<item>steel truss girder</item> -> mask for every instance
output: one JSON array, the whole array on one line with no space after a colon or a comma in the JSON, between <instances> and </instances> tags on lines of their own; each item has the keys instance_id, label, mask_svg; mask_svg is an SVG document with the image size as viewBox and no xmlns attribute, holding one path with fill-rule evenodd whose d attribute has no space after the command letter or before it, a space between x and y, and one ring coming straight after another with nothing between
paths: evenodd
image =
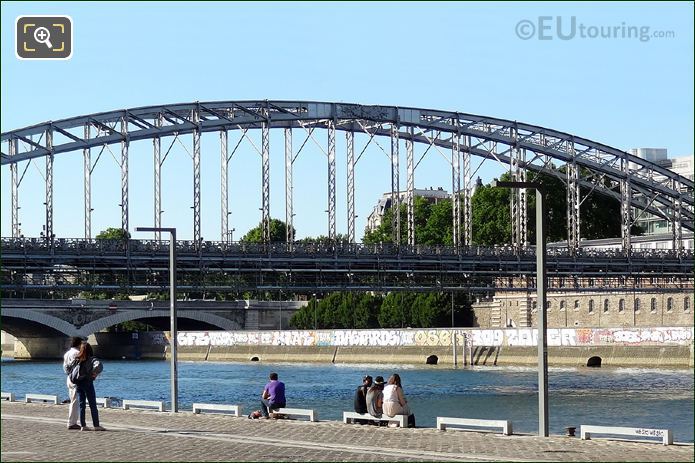
<instances>
[{"instance_id":1,"label":"steel truss girder","mask_svg":"<svg viewBox=\"0 0 695 463\"><path fill-rule=\"evenodd\" d=\"M630 231L631 225L631 202L632 190L630 186L630 175L626 175L620 180L621 208L621 227L622 247L624 252L629 254L631 251L631 235ZM627 174L629 169L629 163L627 159L621 159L621 169Z\"/></svg>"},{"instance_id":2,"label":"steel truss girder","mask_svg":"<svg viewBox=\"0 0 695 463\"><path fill-rule=\"evenodd\" d=\"M121 145L121 160L120 164L121 172L121 215L122 229L127 233L129 230L129 207L128 203L129 199L129 194L128 190L129 182L128 159L129 138L128 137L128 119L124 116L120 119L121 129L121 137L120 141Z\"/></svg>"},{"instance_id":3,"label":"steel truss girder","mask_svg":"<svg viewBox=\"0 0 695 463\"><path fill-rule=\"evenodd\" d=\"M523 188L515 188L510 193L510 207L512 230L512 245L517 249L527 246L527 225L528 221L527 214L527 191ZM514 141L514 145L510 148L511 153L510 175L513 181L526 182L526 152L518 147L518 130L516 126L512 128L512 137Z\"/></svg>"},{"instance_id":4,"label":"steel truss girder","mask_svg":"<svg viewBox=\"0 0 695 463\"><path fill-rule=\"evenodd\" d=\"M83 151L83 173L84 177L83 181L84 195L84 235L85 239L91 239L91 214L92 210L91 205L91 174L92 170L91 159L91 149L86 147ZM84 139L87 140L90 138L90 124L84 124Z\"/></svg>"},{"instance_id":5,"label":"steel truss girder","mask_svg":"<svg viewBox=\"0 0 695 463\"><path fill-rule=\"evenodd\" d=\"M408 130L408 136L406 140L407 170L407 237L409 246L414 246L416 241L415 232L414 192L414 150L412 137L413 135L413 129L411 126Z\"/></svg>"},{"instance_id":6,"label":"steel truss girder","mask_svg":"<svg viewBox=\"0 0 695 463\"><path fill-rule=\"evenodd\" d=\"M202 239L201 234L201 156L200 139L201 135L199 127L200 117L199 110L195 108L192 112L191 118L196 126L193 131L193 233L195 243L201 243Z\"/></svg>"},{"instance_id":7,"label":"steel truss girder","mask_svg":"<svg viewBox=\"0 0 695 463\"><path fill-rule=\"evenodd\" d=\"M52 151L53 147L53 130L50 126L46 133L46 145L49 153L46 157L45 195L45 239L50 240L54 237L53 228L53 168L54 156Z\"/></svg>"},{"instance_id":8,"label":"steel truss girder","mask_svg":"<svg viewBox=\"0 0 695 463\"><path fill-rule=\"evenodd\" d=\"M351 243L355 242L355 187L354 183L355 181L354 136L354 132L350 131L346 131L346 138L347 164L347 230L348 241Z\"/></svg>"},{"instance_id":9,"label":"steel truss girder","mask_svg":"<svg viewBox=\"0 0 695 463\"><path fill-rule=\"evenodd\" d=\"M392 231L394 244L400 245L401 235L400 198L399 165L399 128L397 124L391 124L391 199L391 206L393 221Z\"/></svg>"},{"instance_id":10,"label":"steel truss girder","mask_svg":"<svg viewBox=\"0 0 695 463\"><path fill-rule=\"evenodd\" d=\"M270 173L269 142L269 120L261 123L262 141L262 148L261 152L262 162L262 196L261 200L262 204L262 235L264 243L269 243L271 238L270 233Z\"/></svg>"},{"instance_id":11,"label":"steel truss girder","mask_svg":"<svg viewBox=\"0 0 695 463\"><path fill-rule=\"evenodd\" d=\"M464 246L468 246L472 245L472 181L470 151L470 137L464 137L464 148L462 152L464 185L463 190L463 202L462 206L463 212L463 222L462 237Z\"/></svg>"},{"instance_id":12,"label":"steel truss girder","mask_svg":"<svg viewBox=\"0 0 695 463\"><path fill-rule=\"evenodd\" d=\"M566 164L567 184L566 193L567 191L567 229L568 237L567 241L570 252L574 254L579 247L580 243L580 205L581 203L579 181L579 169L574 161Z\"/></svg>"},{"instance_id":13,"label":"steel truss girder","mask_svg":"<svg viewBox=\"0 0 695 463\"><path fill-rule=\"evenodd\" d=\"M153 138L153 186L154 190L153 213L153 222L155 228L160 228L161 226L162 205L161 200L161 171L163 162L161 158L161 139L158 135ZM155 120L155 127L161 127L164 119L160 113ZM155 231L154 236L155 240L160 241L161 239L161 231Z\"/></svg>"},{"instance_id":14,"label":"steel truss girder","mask_svg":"<svg viewBox=\"0 0 695 463\"><path fill-rule=\"evenodd\" d=\"M461 183L460 160L460 135L457 133L452 135L451 154L452 178L452 235L454 248L460 246L461 231L460 229L461 223L461 194Z\"/></svg>"},{"instance_id":15,"label":"steel truss girder","mask_svg":"<svg viewBox=\"0 0 695 463\"><path fill-rule=\"evenodd\" d=\"M228 171L229 167L228 150L228 131L225 129L220 130L220 171L221 175L220 188L221 220L220 239L224 242L229 242L229 232L228 218L229 214L228 205Z\"/></svg>"},{"instance_id":16,"label":"steel truss girder","mask_svg":"<svg viewBox=\"0 0 695 463\"><path fill-rule=\"evenodd\" d=\"M682 223L681 215L682 202L680 197L677 197L674 203L674 212L672 215L673 219L671 223L671 227L673 236L673 249L675 249L679 257L683 254ZM678 183L674 178L672 188L677 191L680 189Z\"/></svg>"},{"instance_id":17,"label":"steel truss girder","mask_svg":"<svg viewBox=\"0 0 695 463\"><path fill-rule=\"evenodd\" d=\"M402 108L334 103L271 101L234 101L155 106L87 115L28 127L1 134L1 140L19 139L27 142L22 152L2 153L2 164L10 164L38 157L80 150L105 144L122 143L161 136L189 133L196 129L202 132L218 131L224 128L235 129L241 126L259 129L272 117L274 127L300 127L299 123L334 118L342 120L368 120L380 123L397 123L402 127L414 126L451 133L455 132L491 143L512 144L512 126L518 129L518 147L559 161L563 164L574 160L578 168L603 173L617 184L626 175L618 164L620 159L626 158L635 168L628 173L630 187L635 191L649 191L659 195L654 200L664 208L658 213L673 223L675 211L680 208L682 225L692 231L695 204L692 194L693 182L657 165L602 144L551 129L489 117L415 108ZM31 137L45 132L51 126L68 141L58 143L49 150L47 145L31 141ZM91 139L85 141L73 133L76 128L82 128L87 122L104 131ZM197 126L190 119L191 110L200 109L201 121ZM117 131L109 126L120 121L125 121L126 130ZM154 121L161 113L168 125L158 128ZM676 180L686 192L674 191L671 180ZM632 206L640 209L639 195L632 195ZM666 178L663 182L654 182L654 173ZM339 130L354 130L352 124L344 124ZM569 149L572 139L576 150L574 157ZM598 192L610 195L607 188L600 186Z\"/></svg>"},{"instance_id":18,"label":"steel truss girder","mask_svg":"<svg viewBox=\"0 0 695 463\"><path fill-rule=\"evenodd\" d=\"M285 144L285 193L286 241L289 247L294 241L294 231L293 222L294 218L293 207L293 161L292 132L291 128L284 128Z\"/></svg>"},{"instance_id":19,"label":"steel truss girder","mask_svg":"<svg viewBox=\"0 0 695 463\"><path fill-rule=\"evenodd\" d=\"M10 166L11 172L11 219L12 237L17 239L20 235L19 220L19 202L18 191L19 187L18 172L18 164L13 162ZM9 148L8 150L11 157L13 156L17 149L17 140L13 138L8 140Z\"/></svg>"},{"instance_id":20,"label":"steel truss girder","mask_svg":"<svg viewBox=\"0 0 695 463\"><path fill-rule=\"evenodd\" d=\"M335 142L335 121L330 120L327 122L328 130L328 184L327 188L328 194L328 238L331 240L335 240L337 231L336 228L336 156L335 151L336 147Z\"/></svg>"}]
</instances>

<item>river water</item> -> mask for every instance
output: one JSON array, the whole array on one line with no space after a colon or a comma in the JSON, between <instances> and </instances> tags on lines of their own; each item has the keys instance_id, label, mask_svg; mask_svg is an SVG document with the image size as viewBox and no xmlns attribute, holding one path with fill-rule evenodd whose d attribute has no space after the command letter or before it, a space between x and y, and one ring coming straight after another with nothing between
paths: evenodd
<instances>
[{"instance_id":1,"label":"river water","mask_svg":"<svg viewBox=\"0 0 695 463\"><path fill-rule=\"evenodd\" d=\"M438 416L512 420L515 432L537 433L537 374L535 369L524 367L500 367L444 368L440 366L308 364L283 363L179 362L179 408L191 410L192 402L242 404L244 413L257 409L260 394L270 372L275 370L286 384L288 407L316 409L321 420L342 420L342 410L352 410L353 393L364 374L388 376L396 371L400 374L405 392L419 427L434 427ZM551 368L549 373L550 434L563 434L564 427L585 424L661 428L672 428L676 442L693 442L694 395L692 370L639 369L635 368ZM168 404L170 396L169 361L106 361L103 373L95 383L97 396L121 399L163 400ZM1 387L3 392L14 392L20 401L26 393L58 394L61 399L68 398L61 362L22 362L3 359L1 370Z\"/></svg>"}]
</instances>

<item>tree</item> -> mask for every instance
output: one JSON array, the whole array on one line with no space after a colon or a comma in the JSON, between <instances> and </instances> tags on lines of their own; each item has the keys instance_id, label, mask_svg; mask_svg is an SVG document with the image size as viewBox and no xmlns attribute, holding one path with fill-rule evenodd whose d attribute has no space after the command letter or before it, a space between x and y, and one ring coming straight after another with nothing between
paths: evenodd
<instances>
[{"instance_id":1,"label":"tree","mask_svg":"<svg viewBox=\"0 0 695 463\"><path fill-rule=\"evenodd\" d=\"M287 228L286 223L278 219L274 219L270 218L270 242L286 242L286 236ZM263 224L262 222L258 225L250 230L239 240L244 243L248 243L263 244Z\"/></svg>"},{"instance_id":2,"label":"tree","mask_svg":"<svg viewBox=\"0 0 695 463\"><path fill-rule=\"evenodd\" d=\"M411 313L412 307L415 301L415 293L393 292L387 295L382 302L378 317L380 327L385 328L398 328L411 326Z\"/></svg>"},{"instance_id":3,"label":"tree","mask_svg":"<svg viewBox=\"0 0 695 463\"><path fill-rule=\"evenodd\" d=\"M296 241L296 243L301 244L309 244L326 245L330 245L334 243L343 244L349 243L347 235L338 233L333 241L328 236L324 235L320 235L316 237L306 237Z\"/></svg>"},{"instance_id":4,"label":"tree","mask_svg":"<svg viewBox=\"0 0 695 463\"><path fill-rule=\"evenodd\" d=\"M129 232L123 229L119 228L110 227L105 230L101 231L100 233L96 235L96 239L105 240L114 240L127 241L131 236Z\"/></svg>"},{"instance_id":5,"label":"tree","mask_svg":"<svg viewBox=\"0 0 695 463\"><path fill-rule=\"evenodd\" d=\"M489 246L500 244L506 244L511 242L511 222L509 200L510 202L510 190L505 188L495 188L488 185L484 185L478 187L471 200L472 210L472 217L471 221L472 229L472 240L474 244Z\"/></svg>"}]
</instances>

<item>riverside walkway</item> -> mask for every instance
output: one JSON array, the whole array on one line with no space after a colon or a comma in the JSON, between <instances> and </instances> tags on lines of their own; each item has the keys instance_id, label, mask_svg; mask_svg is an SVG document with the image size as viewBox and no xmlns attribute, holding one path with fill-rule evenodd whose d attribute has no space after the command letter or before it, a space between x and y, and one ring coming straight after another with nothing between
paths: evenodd
<instances>
[{"instance_id":1,"label":"riverside walkway","mask_svg":"<svg viewBox=\"0 0 695 463\"><path fill-rule=\"evenodd\" d=\"M555 436L543 439L530 435L505 436L489 433L450 431L443 432L430 428L405 429L341 424L335 421L313 422L294 420L255 420L217 415L195 415L190 412L173 413L114 409L100 409L100 420L107 432L70 431L66 429L67 406L2 402L1 408L1 461L8 461L330 461L655 461L694 461L693 444L665 446L661 444L601 439L582 441L578 438Z\"/></svg>"}]
</instances>

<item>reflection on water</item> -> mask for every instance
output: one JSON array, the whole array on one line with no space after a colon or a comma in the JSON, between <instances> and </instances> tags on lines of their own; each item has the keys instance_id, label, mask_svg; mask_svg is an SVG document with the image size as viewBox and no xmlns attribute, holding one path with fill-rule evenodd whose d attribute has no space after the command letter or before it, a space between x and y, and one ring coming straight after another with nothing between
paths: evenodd
<instances>
[{"instance_id":1,"label":"reflection on water","mask_svg":"<svg viewBox=\"0 0 695 463\"><path fill-rule=\"evenodd\" d=\"M288 406L317 409L321 419L341 420L343 410L351 410L353 393L364 374L388 376L394 372L400 372L406 395L416 415L418 426L434 427L437 415L513 420L514 431L535 433L537 429L537 374L535 369L527 367L483 367L454 369L435 366L364 364L360 365L292 364L179 362L180 407L190 409L193 402L238 403L247 411L257 409L260 393L270 371L277 371L287 386ZM693 370L656 370L633 368L549 368L549 403L551 432L561 434L566 426L593 424L672 428L677 441L693 442ZM95 383L97 395L122 399L169 400L169 363L165 361L106 361L103 375ZM24 362L2 361L1 391L14 392L20 399L26 393L58 394L62 400L67 397L61 362Z\"/></svg>"}]
</instances>

